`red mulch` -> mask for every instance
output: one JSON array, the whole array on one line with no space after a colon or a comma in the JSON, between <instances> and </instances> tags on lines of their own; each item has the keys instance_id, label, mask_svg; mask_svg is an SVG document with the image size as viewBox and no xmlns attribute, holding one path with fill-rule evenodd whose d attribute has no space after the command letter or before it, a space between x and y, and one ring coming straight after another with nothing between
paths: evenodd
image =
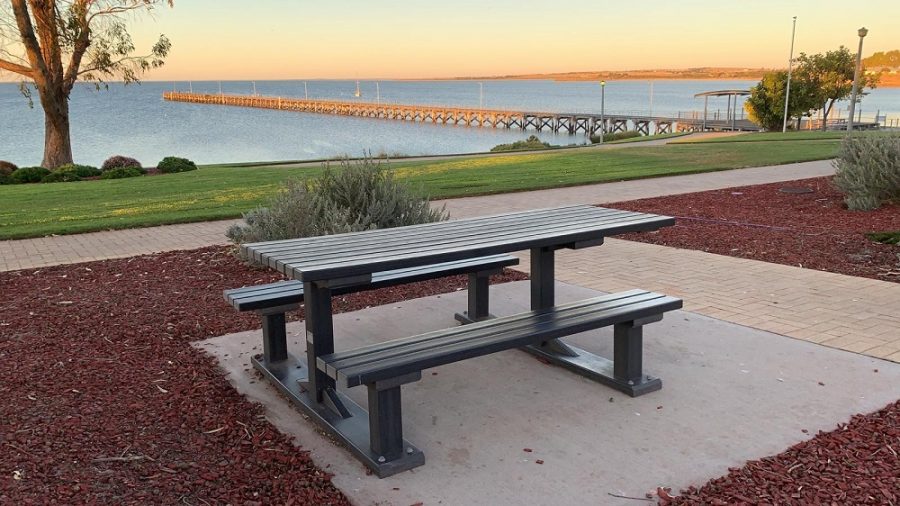
<instances>
[{"instance_id":1,"label":"red mulch","mask_svg":"<svg viewBox=\"0 0 900 506\"><path fill-rule=\"evenodd\" d=\"M667 505L703 504L708 505L757 504L799 505L815 504L830 505L870 504L897 506L900 502L900 400L875 413L854 416L848 424L840 424L835 431L820 433L811 440L798 444L776 456L748 462L744 467L732 469L727 475L711 481L700 488L691 487L673 500L662 499L659 503Z\"/></svg>"},{"instance_id":2,"label":"red mulch","mask_svg":"<svg viewBox=\"0 0 900 506\"><path fill-rule=\"evenodd\" d=\"M629 234L621 237L632 240L739 257L895 282L900 282L900 246L877 243L866 237L866 233L900 231L900 205L885 205L878 210L867 212L847 210L843 203L843 195L831 184L830 179L825 177L778 183L741 187L609 204L608 207L663 214L677 217L677 224L654 233ZM789 194L778 191L786 187L807 187L815 191L805 194Z\"/></svg>"},{"instance_id":3,"label":"red mulch","mask_svg":"<svg viewBox=\"0 0 900 506\"><path fill-rule=\"evenodd\" d=\"M222 299L222 289L274 281L280 277L271 271L254 270L237 261L224 247L209 248L0 274L0 504L213 504L348 504L347 499L331 483L328 471L316 468L307 455L263 418L261 408L247 401L232 388L212 358L190 346L187 342L260 327L257 315L234 312ZM346 311L465 288L466 276L451 278L340 297L335 300L335 311ZM524 279L523 273L509 272L500 281Z\"/></svg>"}]
</instances>

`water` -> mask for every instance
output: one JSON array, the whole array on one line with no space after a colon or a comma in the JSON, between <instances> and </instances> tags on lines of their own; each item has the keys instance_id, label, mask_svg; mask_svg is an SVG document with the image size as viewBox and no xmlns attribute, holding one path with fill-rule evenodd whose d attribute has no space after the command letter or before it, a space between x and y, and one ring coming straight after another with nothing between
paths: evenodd
<instances>
[{"instance_id":1,"label":"water","mask_svg":"<svg viewBox=\"0 0 900 506\"><path fill-rule=\"evenodd\" d=\"M365 152L413 155L460 153L485 151L498 144L524 139L529 134L514 130L457 127L246 108L167 102L161 99L162 92L171 90L218 93L220 82L167 83L147 82L137 86L110 85L109 91L97 92L88 84L78 84L71 94L72 138L75 161L98 166L109 155L120 154L135 157L150 166L166 155L184 156L203 164L234 162L314 159L345 155L358 156ZM702 111L704 101L692 97L697 92L726 89L748 89L755 81L653 81L652 110L650 81L609 81L604 89L607 113L651 114L677 116L679 112ZM597 82L503 81L483 81L483 107L532 111L600 113L600 87ZM14 83L0 83L0 158L22 166L39 164L43 155L43 114L36 99L34 109L30 109ZM477 107L481 99L478 81L379 81L381 101L408 104L427 104ZM875 90L862 101L863 118L872 117L877 109L890 118L900 118L900 88ZM354 100L355 81L307 81L309 98ZM255 81L256 91L262 95L304 97L304 81ZM585 143L585 135L538 133L540 138L555 144ZM255 83L247 81L221 82L224 93L251 94ZM376 101L376 82L360 82L363 101ZM726 98L710 99L710 114L727 109ZM846 104L838 104L842 117L846 117Z\"/></svg>"}]
</instances>

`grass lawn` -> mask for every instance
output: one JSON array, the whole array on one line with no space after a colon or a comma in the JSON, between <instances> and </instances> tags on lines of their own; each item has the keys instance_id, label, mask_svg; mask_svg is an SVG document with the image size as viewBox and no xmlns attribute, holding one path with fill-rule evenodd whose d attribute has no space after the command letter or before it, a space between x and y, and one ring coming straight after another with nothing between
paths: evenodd
<instances>
[{"instance_id":1,"label":"grass lawn","mask_svg":"<svg viewBox=\"0 0 900 506\"><path fill-rule=\"evenodd\" d=\"M812 140L839 140L845 136L847 132L839 131L826 131L815 130L811 131L785 132L770 132L748 133L718 137L712 137L702 138L695 140L686 140L680 142L687 143L721 143L754 142L791 141ZM875 132L863 132L862 135L868 135ZM861 133L856 131L855 136Z\"/></svg>"},{"instance_id":2,"label":"grass lawn","mask_svg":"<svg viewBox=\"0 0 900 506\"><path fill-rule=\"evenodd\" d=\"M127 179L83 182L0 186L0 239L6 239L240 217L241 213L261 204L276 191L282 181L291 177L308 177L321 171L317 166L306 168L210 166L192 172ZM836 140L723 144L686 144L642 147L618 150L582 150L397 163L391 165L399 177L421 186L433 199L527 190L776 164L832 158L838 149Z\"/></svg>"},{"instance_id":3,"label":"grass lawn","mask_svg":"<svg viewBox=\"0 0 900 506\"><path fill-rule=\"evenodd\" d=\"M691 132L671 132L673 133L658 134L629 138L606 142L603 144L618 144L649 141L679 137L689 135Z\"/></svg>"}]
</instances>

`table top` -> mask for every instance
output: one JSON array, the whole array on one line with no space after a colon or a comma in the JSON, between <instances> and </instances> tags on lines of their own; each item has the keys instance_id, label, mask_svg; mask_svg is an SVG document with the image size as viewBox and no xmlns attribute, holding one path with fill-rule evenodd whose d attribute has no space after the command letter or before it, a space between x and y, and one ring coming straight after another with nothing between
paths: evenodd
<instances>
[{"instance_id":1,"label":"table top","mask_svg":"<svg viewBox=\"0 0 900 506\"><path fill-rule=\"evenodd\" d=\"M410 226L333 235L244 244L240 251L246 257L275 269L294 279L305 281L320 281L370 276L372 273L541 247L577 247L578 243L589 243L611 235L652 230L674 225L676 219L665 216L584 205L542 209Z\"/></svg>"}]
</instances>

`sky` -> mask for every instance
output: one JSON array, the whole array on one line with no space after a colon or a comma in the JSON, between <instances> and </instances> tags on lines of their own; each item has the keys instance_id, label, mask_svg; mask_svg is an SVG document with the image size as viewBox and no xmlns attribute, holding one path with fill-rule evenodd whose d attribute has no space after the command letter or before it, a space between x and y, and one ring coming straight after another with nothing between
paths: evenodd
<instances>
[{"instance_id":1,"label":"sky","mask_svg":"<svg viewBox=\"0 0 900 506\"><path fill-rule=\"evenodd\" d=\"M329 0L175 0L175 8L159 7L151 14L128 19L138 48L146 49L163 33L174 43L166 65L144 77L148 80L374 78L428 78L578 71L699 67L786 67L790 45L792 15L797 17L796 52L816 53L846 45L856 51L858 27L865 26L871 30L865 40L864 54L900 48L900 0L758 0L754 1L672 0L614 1L600 0Z\"/></svg>"}]
</instances>

